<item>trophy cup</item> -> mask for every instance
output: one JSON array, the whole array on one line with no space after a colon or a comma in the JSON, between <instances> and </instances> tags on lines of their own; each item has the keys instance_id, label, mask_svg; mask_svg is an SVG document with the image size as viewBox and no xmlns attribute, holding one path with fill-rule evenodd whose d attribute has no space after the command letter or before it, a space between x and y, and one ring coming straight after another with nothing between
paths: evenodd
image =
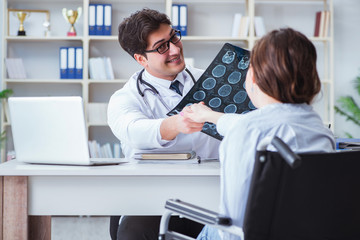
<instances>
[{"instance_id":1,"label":"trophy cup","mask_svg":"<svg viewBox=\"0 0 360 240\"><path fill-rule=\"evenodd\" d=\"M68 33L67 31L67 36L76 36L76 31L74 25L77 20L81 15L82 11L82 8L80 7L76 10L68 10L65 8L63 8L62 13L66 21L67 21L71 24L71 28L70 29Z\"/></svg>"},{"instance_id":2,"label":"trophy cup","mask_svg":"<svg viewBox=\"0 0 360 240\"><path fill-rule=\"evenodd\" d=\"M26 34L24 28L24 20L28 17L30 16L30 12L18 11L19 12L14 12L14 15L19 19L20 23L19 29L18 32L18 34L16 35L21 36L26 36Z\"/></svg>"}]
</instances>

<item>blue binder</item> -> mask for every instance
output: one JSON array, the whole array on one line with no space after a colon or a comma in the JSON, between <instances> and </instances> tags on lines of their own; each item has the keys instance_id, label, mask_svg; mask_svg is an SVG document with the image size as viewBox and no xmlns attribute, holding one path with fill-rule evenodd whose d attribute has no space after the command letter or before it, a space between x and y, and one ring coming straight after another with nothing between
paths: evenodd
<instances>
[{"instance_id":1,"label":"blue binder","mask_svg":"<svg viewBox=\"0 0 360 240\"><path fill-rule=\"evenodd\" d=\"M182 36L187 36L187 14L188 16L187 9L187 5L185 4L180 4L179 7L179 21L180 31Z\"/></svg>"},{"instance_id":2,"label":"blue binder","mask_svg":"<svg viewBox=\"0 0 360 240\"><path fill-rule=\"evenodd\" d=\"M104 5L102 4L96 4L96 35L103 35L104 33Z\"/></svg>"},{"instance_id":3,"label":"blue binder","mask_svg":"<svg viewBox=\"0 0 360 240\"><path fill-rule=\"evenodd\" d=\"M89 4L89 35L96 35L96 5L94 4Z\"/></svg>"},{"instance_id":4,"label":"blue binder","mask_svg":"<svg viewBox=\"0 0 360 240\"><path fill-rule=\"evenodd\" d=\"M75 65L75 78L78 79L82 79L83 77L83 47L76 47L75 50L75 58L76 56Z\"/></svg>"},{"instance_id":5,"label":"blue binder","mask_svg":"<svg viewBox=\"0 0 360 240\"><path fill-rule=\"evenodd\" d=\"M111 22L112 16L112 5L110 4L105 4L104 7L104 27L103 34L106 35L111 35L111 31L112 21Z\"/></svg>"},{"instance_id":6,"label":"blue binder","mask_svg":"<svg viewBox=\"0 0 360 240\"><path fill-rule=\"evenodd\" d=\"M60 74L60 79L66 79L68 78L67 63L67 59L68 51L67 47L60 47L59 52L59 56Z\"/></svg>"},{"instance_id":7,"label":"blue binder","mask_svg":"<svg viewBox=\"0 0 360 240\"><path fill-rule=\"evenodd\" d=\"M68 47L68 56L67 60L68 74L68 79L74 79L75 77L75 47Z\"/></svg>"}]
</instances>

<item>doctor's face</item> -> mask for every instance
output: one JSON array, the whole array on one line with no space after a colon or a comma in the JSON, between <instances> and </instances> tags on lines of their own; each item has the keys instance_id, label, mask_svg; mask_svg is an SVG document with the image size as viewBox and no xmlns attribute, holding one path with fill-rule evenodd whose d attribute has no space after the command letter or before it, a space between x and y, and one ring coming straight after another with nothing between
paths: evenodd
<instances>
[{"instance_id":1,"label":"doctor's face","mask_svg":"<svg viewBox=\"0 0 360 240\"><path fill-rule=\"evenodd\" d=\"M148 37L148 44L147 51L158 49L161 50L168 43L169 49L161 55L158 51L147 52L142 62L137 61L152 75L156 77L168 80L174 80L177 74L185 68L185 64L183 54L183 48L181 40L175 41L178 39L174 29L172 29L170 25L165 24L161 24L159 29L151 33ZM175 44L172 42L176 42Z\"/></svg>"}]
</instances>

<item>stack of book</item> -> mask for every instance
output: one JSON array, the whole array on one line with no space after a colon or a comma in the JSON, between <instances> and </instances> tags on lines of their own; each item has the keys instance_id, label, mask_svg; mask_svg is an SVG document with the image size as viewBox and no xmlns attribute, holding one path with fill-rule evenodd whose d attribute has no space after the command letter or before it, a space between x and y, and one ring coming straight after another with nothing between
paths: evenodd
<instances>
[{"instance_id":1,"label":"stack of book","mask_svg":"<svg viewBox=\"0 0 360 240\"><path fill-rule=\"evenodd\" d=\"M317 37L327 37L328 35L328 31L330 23L330 12L328 11L319 11L317 12L316 13L315 25L314 36Z\"/></svg>"},{"instance_id":2,"label":"stack of book","mask_svg":"<svg viewBox=\"0 0 360 240\"><path fill-rule=\"evenodd\" d=\"M234 16L232 32L232 37L241 37L239 38L247 37L249 32L249 22L250 24L249 17L247 16L242 16L242 14L238 13L237 12Z\"/></svg>"},{"instance_id":3,"label":"stack of book","mask_svg":"<svg viewBox=\"0 0 360 240\"><path fill-rule=\"evenodd\" d=\"M112 5L110 4L89 4L89 35L111 35L111 30L112 22L111 24Z\"/></svg>"},{"instance_id":4,"label":"stack of book","mask_svg":"<svg viewBox=\"0 0 360 240\"><path fill-rule=\"evenodd\" d=\"M6 70L7 68L8 77L11 79L27 79L25 69L23 64L23 60L20 58L6 58L5 60Z\"/></svg>"},{"instance_id":5,"label":"stack of book","mask_svg":"<svg viewBox=\"0 0 360 240\"><path fill-rule=\"evenodd\" d=\"M114 78L114 74L112 66L111 59L108 57L99 57L97 58L90 58L89 61L89 69L90 77L91 79L102 80L113 80Z\"/></svg>"},{"instance_id":6,"label":"stack of book","mask_svg":"<svg viewBox=\"0 0 360 240\"><path fill-rule=\"evenodd\" d=\"M121 156L121 150L120 143L114 143L113 147L113 151L111 148L111 144L110 143L106 143L102 145L101 145L95 140L90 140L88 142L90 157L93 158L120 158Z\"/></svg>"},{"instance_id":7,"label":"stack of book","mask_svg":"<svg viewBox=\"0 0 360 240\"><path fill-rule=\"evenodd\" d=\"M165 163L169 164L180 163L201 163L201 158L196 155L196 152L192 151L188 152L175 152L171 153L163 152L149 152L135 153L134 158L140 161L138 162L140 163Z\"/></svg>"}]
</instances>

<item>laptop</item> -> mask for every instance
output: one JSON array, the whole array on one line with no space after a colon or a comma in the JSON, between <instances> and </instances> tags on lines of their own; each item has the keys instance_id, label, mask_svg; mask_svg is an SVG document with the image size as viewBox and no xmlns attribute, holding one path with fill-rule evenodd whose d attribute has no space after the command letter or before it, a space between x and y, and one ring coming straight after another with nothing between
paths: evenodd
<instances>
[{"instance_id":1,"label":"laptop","mask_svg":"<svg viewBox=\"0 0 360 240\"><path fill-rule=\"evenodd\" d=\"M16 157L18 161L29 163L47 164L82 165L102 165L117 164L127 162L123 159L102 158L90 158L88 144L88 140L84 115L83 102L81 97L12 97L8 98L11 126Z\"/></svg>"}]
</instances>

